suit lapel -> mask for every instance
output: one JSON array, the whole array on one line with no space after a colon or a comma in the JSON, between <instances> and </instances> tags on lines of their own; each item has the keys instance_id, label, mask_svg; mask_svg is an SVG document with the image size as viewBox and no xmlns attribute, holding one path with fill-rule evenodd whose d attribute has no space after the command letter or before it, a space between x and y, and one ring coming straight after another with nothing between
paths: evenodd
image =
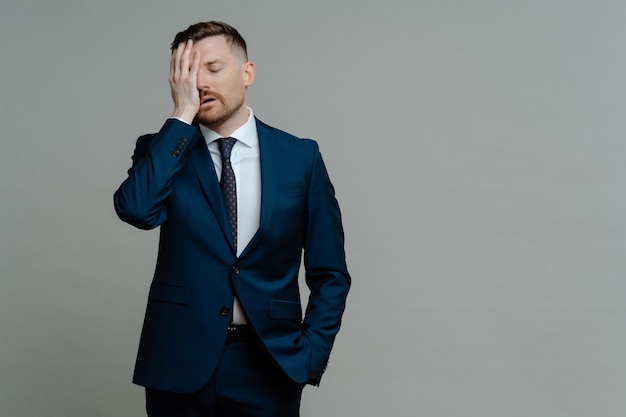
<instances>
[{"instance_id":1,"label":"suit lapel","mask_svg":"<svg viewBox=\"0 0 626 417\"><path fill-rule=\"evenodd\" d=\"M277 190L279 171L281 156L280 147L278 142L272 134L272 128L263 124L256 120L257 130L259 141L261 176L261 198L260 221L259 228L249 243L241 254L242 257L254 247L258 243L269 228Z\"/></svg>"},{"instance_id":2,"label":"suit lapel","mask_svg":"<svg viewBox=\"0 0 626 417\"><path fill-rule=\"evenodd\" d=\"M198 131L200 138L197 142L193 151L189 153L188 158L195 171L203 192L223 232L226 239L230 242L234 250L230 228L222 195L212 159L203 136Z\"/></svg>"}]
</instances>

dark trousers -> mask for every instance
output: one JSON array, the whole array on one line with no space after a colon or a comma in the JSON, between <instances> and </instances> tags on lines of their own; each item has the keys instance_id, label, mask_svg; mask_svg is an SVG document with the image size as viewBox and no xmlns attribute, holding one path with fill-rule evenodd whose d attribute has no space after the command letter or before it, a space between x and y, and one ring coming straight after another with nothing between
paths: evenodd
<instances>
[{"instance_id":1,"label":"dark trousers","mask_svg":"<svg viewBox=\"0 0 626 417\"><path fill-rule=\"evenodd\" d=\"M285 375L269 356L264 353L255 340L245 340L226 344L216 369L209 381L198 393L185 394L146 389L146 405L148 417L298 417L303 384L298 384Z\"/></svg>"}]
</instances>

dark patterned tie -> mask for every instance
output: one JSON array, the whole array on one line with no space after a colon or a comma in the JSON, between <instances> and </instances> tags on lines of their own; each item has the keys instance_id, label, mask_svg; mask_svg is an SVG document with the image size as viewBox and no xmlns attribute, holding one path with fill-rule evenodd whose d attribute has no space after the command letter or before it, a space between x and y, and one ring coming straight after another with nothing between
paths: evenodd
<instances>
[{"instance_id":1,"label":"dark patterned tie","mask_svg":"<svg viewBox=\"0 0 626 417\"><path fill-rule=\"evenodd\" d=\"M220 149L222 161L222 171L220 181L220 187L223 195L235 249L237 249L237 196L235 176L233 170L230 157L232 149L236 141L235 138L228 137L219 139L218 144Z\"/></svg>"}]
</instances>

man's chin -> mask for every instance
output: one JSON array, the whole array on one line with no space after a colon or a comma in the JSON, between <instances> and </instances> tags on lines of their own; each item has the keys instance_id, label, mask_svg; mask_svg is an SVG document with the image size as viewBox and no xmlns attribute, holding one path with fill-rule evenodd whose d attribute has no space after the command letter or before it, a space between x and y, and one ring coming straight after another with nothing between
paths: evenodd
<instances>
[{"instance_id":1,"label":"man's chin","mask_svg":"<svg viewBox=\"0 0 626 417\"><path fill-rule=\"evenodd\" d=\"M208 112L202 112L197 115L197 121L201 124L210 128L217 125L221 124L227 118L223 115L217 114L211 114Z\"/></svg>"},{"instance_id":2,"label":"man's chin","mask_svg":"<svg viewBox=\"0 0 626 417\"><path fill-rule=\"evenodd\" d=\"M201 124L215 131L226 123L228 123L231 118L238 117L238 111L244 107L244 102L237 107L232 107L226 106L220 103L218 107L212 107L203 111L201 110L197 115L197 121ZM246 119L247 117L247 109L246 111Z\"/></svg>"}]
</instances>

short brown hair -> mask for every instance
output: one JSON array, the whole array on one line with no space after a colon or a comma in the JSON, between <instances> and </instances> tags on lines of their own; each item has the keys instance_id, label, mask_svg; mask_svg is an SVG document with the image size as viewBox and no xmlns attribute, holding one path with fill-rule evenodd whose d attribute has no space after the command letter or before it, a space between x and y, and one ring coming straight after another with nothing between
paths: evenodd
<instances>
[{"instance_id":1,"label":"short brown hair","mask_svg":"<svg viewBox=\"0 0 626 417\"><path fill-rule=\"evenodd\" d=\"M233 27L226 23L218 21L211 21L207 22L201 22L191 25L185 30L178 33L171 44L171 50L173 51L177 48L179 44L185 42L190 39L195 42L208 37L223 35L232 48L238 50L243 53L243 58L247 61L248 59L246 42L237 30Z\"/></svg>"}]
</instances>

